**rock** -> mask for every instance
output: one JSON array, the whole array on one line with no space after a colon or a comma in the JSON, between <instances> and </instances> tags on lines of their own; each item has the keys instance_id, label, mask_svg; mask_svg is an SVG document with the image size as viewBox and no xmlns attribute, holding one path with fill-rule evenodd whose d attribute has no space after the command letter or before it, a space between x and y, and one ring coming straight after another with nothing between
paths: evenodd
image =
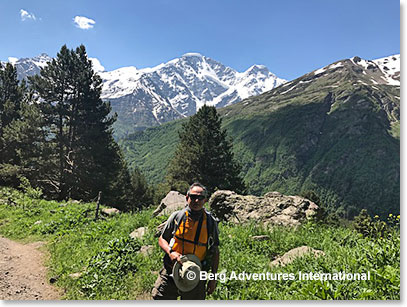
<instances>
[{"instance_id":1,"label":"rock","mask_svg":"<svg viewBox=\"0 0 407 307\"><path fill-rule=\"evenodd\" d=\"M267 235L260 235L256 236L251 236L251 239L257 241L261 241L270 240L270 237Z\"/></svg>"},{"instance_id":2,"label":"rock","mask_svg":"<svg viewBox=\"0 0 407 307\"><path fill-rule=\"evenodd\" d=\"M43 221L39 220L35 222L34 225L37 225L43 223L41 222Z\"/></svg>"},{"instance_id":3,"label":"rock","mask_svg":"<svg viewBox=\"0 0 407 307\"><path fill-rule=\"evenodd\" d=\"M101 213L109 216L113 216L119 214L120 212L121 211L115 208L103 208L101 211Z\"/></svg>"},{"instance_id":4,"label":"rock","mask_svg":"<svg viewBox=\"0 0 407 307\"><path fill-rule=\"evenodd\" d=\"M269 264L271 265L269 266L284 266L291 263L292 262L297 258L301 257L308 254L312 254L315 257L324 256L325 254L324 252L320 250L316 250L310 247L306 246L302 246L293 249L289 251L282 256L277 258Z\"/></svg>"},{"instance_id":5,"label":"rock","mask_svg":"<svg viewBox=\"0 0 407 307\"><path fill-rule=\"evenodd\" d=\"M182 194L176 191L170 191L166 196L166 197L161 200L160 204L157 208L153 213L153 216L168 214L168 215L178 210L183 209L186 205L187 204L185 195Z\"/></svg>"},{"instance_id":6,"label":"rock","mask_svg":"<svg viewBox=\"0 0 407 307\"><path fill-rule=\"evenodd\" d=\"M151 254L152 254L154 247L152 245L148 245L146 246L142 246L139 251L142 254L146 256L150 255Z\"/></svg>"},{"instance_id":7,"label":"rock","mask_svg":"<svg viewBox=\"0 0 407 307\"><path fill-rule=\"evenodd\" d=\"M316 204L309 200L299 196L286 196L277 192L270 192L261 197L250 195L239 195L232 191L224 190L219 190L212 194L208 202L212 212L219 220L228 221L236 223L242 223L251 221L261 222L273 225L294 226L299 225L302 221L320 216L320 209Z\"/></svg>"},{"instance_id":8,"label":"rock","mask_svg":"<svg viewBox=\"0 0 407 307\"><path fill-rule=\"evenodd\" d=\"M134 239L138 238L142 238L145 234L147 229L146 227L139 227L130 234L130 237Z\"/></svg>"}]
</instances>

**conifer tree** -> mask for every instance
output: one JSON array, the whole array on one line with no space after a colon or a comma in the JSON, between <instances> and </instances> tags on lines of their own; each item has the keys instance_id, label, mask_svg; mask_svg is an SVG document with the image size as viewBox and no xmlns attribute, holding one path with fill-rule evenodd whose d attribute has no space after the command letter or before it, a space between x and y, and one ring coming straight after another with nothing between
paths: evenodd
<instances>
[{"instance_id":1,"label":"conifer tree","mask_svg":"<svg viewBox=\"0 0 407 307\"><path fill-rule=\"evenodd\" d=\"M9 185L18 186L19 181L17 177L22 176L27 178L33 186L41 186L41 181L48 172L48 167L47 158L51 153L46 141L47 132L43 128L43 119L39 108L37 104L33 103L29 96L22 100L19 112L19 118L11 122L4 130L3 139L8 149L7 151L12 152L13 158L8 160L7 163L2 164L4 173L2 175L6 178L13 174L14 180L5 184Z\"/></svg>"},{"instance_id":2,"label":"conifer tree","mask_svg":"<svg viewBox=\"0 0 407 307\"><path fill-rule=\"evenodd\" d=\"M17 72L15 67L9 63L7 63L4 68L0 62L0 184L17 185L18 168L16 166L16 143L7 141L5 133L11 124L20 118L20 114L19 113L21 104L26 88L23 82L20 86L17 76Z\"/></svg>"},{"instance_id":3,"label":"conifer tree","mask_svg":"<svg viewBox=\"0 0 407 307\"><path fill-rule=\"evenodd\" d=\"M21 101L24 93L24 88L19 86L19 82L17 78L17 72L15 67L11 64L7 63L4 68L2 66L0 62L0 133L2 133L4 127L11 123L12 120L18 118L18 112L20 108Z\"/></svg>"},{"instance_id":4,"label":"conifer tree","mask_svg":"<svg viewBox=\"0 0 407 307\"><path fill-rule=\"evenodd\" d=\"M205 185L211 193L218 189L227 189L242 193L245 189L242 179L239 175L240 171L240 167L234 159L232 148L232 143L227 137L226 130L222 130L221 125L221 120L215 108L205 105L183 125L179 135L180 140L175 152L174 156L169 165L167 180L173 189L177 189L181 192L185 192L186 188L194 181L198 181Z\"/></svg>"},{"instance_id":5,"label":"conifer tree","mask_svg":"<svg viewBox=\"0 0 407 307\"><path fill-rule=\"evenodd\" d=\"M112 126L117 117L109 115L111 109L110 104L102 101L100 97L102 84L101 78L93 71L91 62L87 56L85 47L82 45L74 50L70 50L64 45L55 58L38 75L30 78L31 86L39 96L41 101L41 108L53 152L49 157L50 169L47 179L49 189L53 189L58 199L72 198L90 200L97 196L98 191L102 191L102 200L121 209L127 209L132 206L130 175L123 160L120 150L112 135Z\"/></svg>"},{"instance_id":6,"label":"conifer tree","mask_svg":"<svg viewBox=\"0 0 407 307\"><path fill-rule=\"evenodd\" d=\"M52 195L60 199L65 199L68 195L68 175L73 173L71 172L69 160L70 151L68 147L68 122L74 118L70 108L75 109L77 104L76 96L78 92L75 88L75 77L74 73L75 69L73 61L75 54L64 45L57 55L57 58L48 63L48 65L41 70L40 74L29 78L32 88L39 96L41 100L41 110L44 117L44 124L50 135L50 143L53 148L52 153L49 157L49 172L44 182L48 184L46 191Z\"/></svg>"}]
</instances>

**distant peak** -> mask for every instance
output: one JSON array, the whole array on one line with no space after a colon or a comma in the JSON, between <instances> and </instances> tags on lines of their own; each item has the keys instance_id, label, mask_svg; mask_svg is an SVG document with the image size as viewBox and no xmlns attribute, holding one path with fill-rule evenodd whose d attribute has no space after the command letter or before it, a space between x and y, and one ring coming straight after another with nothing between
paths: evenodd
<instances>
[{"instance_id":1,"label":"distant peak","mask_svg":"<svg viewBox=\"0 0 407 307\"><path fill-rule=\"evenodd\" d=\"M253 65L248 69L256 69L263 70L268 68L264 65L260 65L256 64L254 65Z\"/></svg>"},{"instance_id":2,"label":"distant peak","mask_svg":"<svg viewBox=\"0 0 407 307\"><path fill-rule=\"evenodd\" d=\"M264 65L258 65L256 64L252 66L246 71L252 73L256 73L260 72L267 73L269 72L268 68Z\"/></svg>"},{"instance_id":3,"label":"distant peak","mask_svg":"<svg viewBox=\"0 0 407 307\"><path fill-rule=\"evenodd\" d=\"M252 68L257 67L255 68L262 69L266 69L268 68L264 65L260 65L256 64L252 66Z\"/></svg>"},{"instance_id":4,"label":"distant peak","mask_svg":"<svg viewBox=\"0 0 407 307\"><path fill-rule=\"evenodd\" d=\"M361 61L362 60L359 56L355 56L350 59L355 63L357 63Z\"/></svg>"},{"instance_id":5,"label":"distant peak","mask_svg":"<svg viewBox=\"0 0 407 307\"><path fill-rule=\"evenodd\" d=\"M33 58L34 59L51 59L51 57L50 57L45 53L41 53L41 54Z\"/></svg>"},{"instance_id":6,"label":"distant peak","mask_svg":"<svg viewBox=\"0 0 407 307\"><path fill-rule=\"evenodd\" d=\"M15 65L17 63L18 59L19 58L13 57L8 57L8 61L13 65Z\"/></svg>"},{"instance_id":7,"label":"distant peak","mask_svg":"<svg viewBox=\"0 0 407 307\"><path fill-rule=\"evenodd\" d=\"M93 68L95 72L101 72L105 71L105 69L103 65L101 65L100 61L96 58L89 58L89 59L92 63Z\"/></svg>"}]
</instances>

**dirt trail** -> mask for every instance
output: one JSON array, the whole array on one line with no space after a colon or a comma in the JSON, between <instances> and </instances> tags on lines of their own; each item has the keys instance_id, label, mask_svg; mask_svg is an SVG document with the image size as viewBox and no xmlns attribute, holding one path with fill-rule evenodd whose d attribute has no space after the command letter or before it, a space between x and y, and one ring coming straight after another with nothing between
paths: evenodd
<instances>
[{"instance_id":1,"label":"dirt trail","mask_svg":"<svg viewBox=\"0 0 407 307\"><path fill-rule=\"evenodd\" d=\"M5 238L0 237L0 300L55 300L60 299L61 295L60 291L48 283L46 275L46 269L43 264L45 255L37 249L45 243L38 242L27 244L21 244Z\"/></svg>"}]
</instances>

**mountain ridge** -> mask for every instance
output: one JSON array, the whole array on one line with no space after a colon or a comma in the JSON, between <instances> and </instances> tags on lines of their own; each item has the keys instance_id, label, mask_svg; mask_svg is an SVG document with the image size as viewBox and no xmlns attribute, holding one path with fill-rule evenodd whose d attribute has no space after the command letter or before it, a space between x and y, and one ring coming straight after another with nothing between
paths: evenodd
<instances>
[{"instance_id":1,"label":"mountain ridge","mask_svg":"<svg viewBox=\"0 0 407 307\"><path fill-rule=\"evenodd\" d=\"M355 58L338 61L311 72L263 94L245 99L238 103L219 109L219 113L223 120L223 126L233 140L235 156L242 165L242 174L251 194L262 195L267 192L276 191L286 194L298 194L311 190L316 192L327 206L351 216L362 208L368 208L370 213L385 214L399 212L400 154L400 86L390 85L379 64ZM120 143L130 165L139 167L151 182L160 183L165 177L165 169L177 143L177 133L184 120L180 120L134 134Z\"/></svg>"},{"instance_id":2,"label":"mountain ridge","mask_svg":"<svg viewBox=\"0 0 407 307\"><path fill-rule=\"evenodd\" d=\"M188 53L181 57L159 65L153 68L142 69L130 68L121 69L108 73L101 73L105 85L102 94L102 98L111 100L113 108L126 123L130 123L141 111L144 115L144 120L136 120L138 126L149 126L158 125L173 119L193 115L204 104L222 107L235 103L243 99L266 91L284 83L284 79L279 79L264 66L254 65L244 72L240 73L214 60L196 53ZM146 112L146 106L142 101L143 97L150 96L149 91L153 91L155 95L152 95L150 104L152 108Z\"/></svg>"},{"instance_id":3,"label":"mountain ridge","mask_svg":"<svg viewBox=\"0 0 407 307\"><path fill-rule=\"evenodd\" d=\"M133 66L124 67L111 71L106 71L97 58L91 58L95 71L102 77L103 83L101 98L111 102L113 112L118 112L118 120L115 125L116 135L121 135L136 130L161 124L165 122L195 114L198 109L205 104L220 107L230 105L248 97L260 94L284 83L286 80L279 78L269 71L265 65L253 65L243 72L239 72L199 53L187 53L179 57L151 68L138 69ZM37 57L20 59L10 58L12 63L16 65L19 80L38 73L52 58L44 54Z\"/></svg>"}]
</instances>

